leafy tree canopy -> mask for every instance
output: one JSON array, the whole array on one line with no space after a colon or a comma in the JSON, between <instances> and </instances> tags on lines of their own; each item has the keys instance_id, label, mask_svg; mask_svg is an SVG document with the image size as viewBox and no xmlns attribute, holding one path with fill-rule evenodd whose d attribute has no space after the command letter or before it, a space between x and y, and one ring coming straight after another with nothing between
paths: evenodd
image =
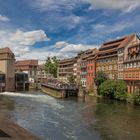
<instances>
[{"instance_id":1,"label":"leafy tree canopy","mask_svg":"<svg viewBox=\"0 0 140 140\"><path fill-rule=\"evenodd\" d=\"M58 61L58 60L55 55L54 57L50 58L52 57L48 57L45 64L45 70L47 74L53 74L54 77L57 77Z\"/></svg>"},{"instance_id":2,"label":"leafy tree canopy","mask_svg":"<svg viewBox=\"0 0 140 140\"><path fill-rule=\"evenodd\" d=\"M102 71L98 71L95 76L94 81L97 87L99 87L102 83L108 79L106 74Z\"/></svg>"},{"instance_id":3,"label":"leafy tree canopy","mask_svg":"<svg viewBox=\"0 0 140 140\"><path fill-rule=\"evenodd\" d=\"M99 88L99 93L102 95L107 96L111 98L117 98L115 99L121 98L121 95L125 95L127 90L127 88L126 83L122 80L111 80L109 79L107 80L100 85Z\"/></svg>"}]
</instances>

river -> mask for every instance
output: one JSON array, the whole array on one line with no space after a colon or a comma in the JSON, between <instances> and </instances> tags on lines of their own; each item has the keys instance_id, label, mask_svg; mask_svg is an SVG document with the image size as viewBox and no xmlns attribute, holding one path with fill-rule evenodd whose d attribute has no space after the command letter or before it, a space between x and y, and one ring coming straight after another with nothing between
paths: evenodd
<instances>
[{"instance_id":1,"label":"river","mask_svg":"<svg viewBox=\"0 0 140 140\"><path fill-rule=\"evenodd\" d=\"M33 92L19 93L10 93L6 92L4 93L0 93L0 116L5 117L13 121L29 131L30 132L35 135L42 140L140 140L140 106L133 106L129 104L125 104L125 103L112 100L105 100L87 96L85 100L79 99L72 99L58 100L51 97L39 91L31 91Z\"/></svg>"}]
</instances>

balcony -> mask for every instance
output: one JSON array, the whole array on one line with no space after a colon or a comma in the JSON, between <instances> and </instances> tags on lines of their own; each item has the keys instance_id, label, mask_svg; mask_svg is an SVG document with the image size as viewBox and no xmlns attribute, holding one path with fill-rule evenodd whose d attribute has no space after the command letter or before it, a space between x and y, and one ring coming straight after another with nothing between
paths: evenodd
<instances>
[{"instance_id":1,"label":"balcony","mask_svg":"<svg viewBox=\"0 0 140 140\"><path fill-rule=\"evenodd\" d=\"M130 59L126 59L124 62L124 63L135 62L136 61L140 61L140 57L136 58Z\"/></svg>"},{"instance_id":2,"label":"balcony","mask_svg":"<svg viewBox=\"0 0 140 140\"><path fill-rule=\"evenodd\" d=\"M81 75L86 75L88 73L86 72L81 72Z\"/></svg>"},{"instance_id":3,"label":"balcony","mask_svg":"<svg viewBox=\"0 0 140 140\"><path fill-rule=\"evenodd\" d=\"M79 67L81 68L86 68L86 65L82 65L82 66Z\"/></svg>"}]
</instances>

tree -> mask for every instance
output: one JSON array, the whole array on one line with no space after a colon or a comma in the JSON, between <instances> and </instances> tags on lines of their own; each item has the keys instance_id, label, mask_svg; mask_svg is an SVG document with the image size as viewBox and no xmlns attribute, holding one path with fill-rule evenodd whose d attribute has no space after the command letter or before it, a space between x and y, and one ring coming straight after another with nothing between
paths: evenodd
<instances>
[{"instance_id":1,"label":"tree","mask_svg":"<svg viewBox=\"0 0 140 140\"><path fill-rule=\"evenodd\" d=\"M94 80L96 87L97 85L97 92L99 95L99 91L98 90L99 90L99 86L105 81L108 79L106 74L102 71L98 71L95 76Z\"/></svg>"},{"instance_id":2,"label":"tree","mask_svg":"<svg viewBox=\"0 0 140 140\"><path fill-rule=\"evenodd\" d=\"M124 100L126 99L125 95L126 96L127 87L125 82L122 80L111 80L109 79L105 81L99 86L99 93L104 96L111 97L109 98L114 98L120 100Z\"/></svg>"},{"instance_id":3,"label":"tree","mask_svg":"<svg viewBox=\"0 0 140 140\"><path fill-rule=\"evenodd\" d=\"M54 77L57 77L57 72L58 64L58 60L55 56L51 58L49 56L47 59L45 65L45 70L47 74L53 74Z\"/></svg>"}]
</instances>

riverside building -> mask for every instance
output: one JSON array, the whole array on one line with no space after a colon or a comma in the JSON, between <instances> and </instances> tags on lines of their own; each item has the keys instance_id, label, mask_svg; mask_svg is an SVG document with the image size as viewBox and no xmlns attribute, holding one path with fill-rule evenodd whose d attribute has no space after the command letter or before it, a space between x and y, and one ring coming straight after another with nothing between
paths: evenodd
<instances>
[{"instance_id":1,"label":"riverside building","mask_svg":"<svg viewBox=\"0 0 140 140\"><path fill-rule=\"evenodd\" d=\"M69 74L70 75L75 75L76 79L78 85L82 85L84 87L88 90L93 89L94 91L94 82L95 74L97 71L101 71L105 72L110 79L118 79L125 80L127 84L128 90L128 92L132 93L136 92L136 90L140 89L140 40L137 34L132 34L120 38L103 43L103 45L98 49L93 49L84 51L78 54L77 57L63 60L60 61L59 69L58 74L60 79L62 79L66 80Z\"/></svg>"},{"instance_id":2,"label":"riverside building","mask_svg":"<svg viewBox=\"0 0 140 140\"><path fill-rule=\"evenodd\" d=\"M80 80L82 87L85 87L86 89L87 81L86 77L87 75L87 59L86 61L87 57L86 51L87 52L86 50L81 56L80 69Z\"/></svg>"},{"instance_id":3,"label":"riverside building","mask_svg":"<svg viewBox=\"0 0 140 140\"><path fill-rule=\"evenodd\" d=\"M82 84L82 79L81 72L82 70L81 65L83 57L85 52L82 52L78 54L77 57L77 85L84 85L84 81Z\"/></svg>"},{"instance_id":4,"label":"riverside building","mask_svg":"<svg viewBox=\"0 0 140 140\"><path fill-rule=\"evenodd\" d=\"M72 58L61 60L58 62L58 77L59 81L66 82L68 82L69 77L73 76L75 79L76 82L76 78L77 72L76 74L77 69L76 66L77 68L76 62L77 64L77 58L75 57L73 58Z\"/></svg>"},{"instance_id":5,"label":"riverside building","mask_svg":"<svg viewBox=\"0 0 140 140\"><path fill-rule=\"evenodd\" d=\"M125 51L128 46L132 43L134 38L135 40L135 35L130 35L118 39L106 42L99 48L98 55L96 61L96 71L103 71L107 74L110 79L123 79L123 63L125 55Z\"/></svg>"},{"instance_id":6,"label":"riverside building","mask_svg":"<svg viewBox=\"0 0 140 140\"><path fill-rule=\"evenodd\" d=\"M140 90L140 43L136 43L138 44L133 44L131 47L130 45L126 52L126 59L124 61L124 80L126 81L128 90L129 93L140 92L140 91L137 90Z\"/></svg>"},{"instance_id":7,"label":"riverside building","mask_svg":"<svg viewBox=\"0 0 140 140\"><path fill-rule=\"evenodd\" d=\"M124 62L127 58L128 50L129 47L139 42L140 42L140 41L139 37L135 34L130 35L126 36L124 41L118 48L118 79L122 79L123 81L124 77Z\"/></svg>"},{"instance_id":8,"label":"riverside building","mask_svg":"<svg viewBox=\"0 0 140 140\"><path fill-rule=\"evenodd\" d=\"M29 81L30 83L34 83L37 82L38 78L37 76L38 64L38 60L33 60L35 59L31 60L26 60L16 61L15 65L16 69L16 72L23 72L28 74Z\"/></svg>"},{"instance_id":9,"label":"riverside building","mask_svg":"<svg viewBox=\"0 0 140 140\"><path fill-rule=\"evenodd\" d=\"M87 69L86 82L86 86L87 90L91 90L94 89L95 85L94 87L94 80L96 72L96 61L97 53L97 49L91 49L93 50L89 50L87 53Z\"/></svg>"},{"instance_id":10,"label":"riverside building","mask_svg":"<svg viewBox=\"0 0 140 140\"><path fill-rule=\"evenodd\" d=\"M13 52L7 47L5 48L1 48L0 51L0 70L1 74L0 75L1 83L0 87L1 85L1 91L15 91L15 56Z\"/></svg>"}]
</instances>

